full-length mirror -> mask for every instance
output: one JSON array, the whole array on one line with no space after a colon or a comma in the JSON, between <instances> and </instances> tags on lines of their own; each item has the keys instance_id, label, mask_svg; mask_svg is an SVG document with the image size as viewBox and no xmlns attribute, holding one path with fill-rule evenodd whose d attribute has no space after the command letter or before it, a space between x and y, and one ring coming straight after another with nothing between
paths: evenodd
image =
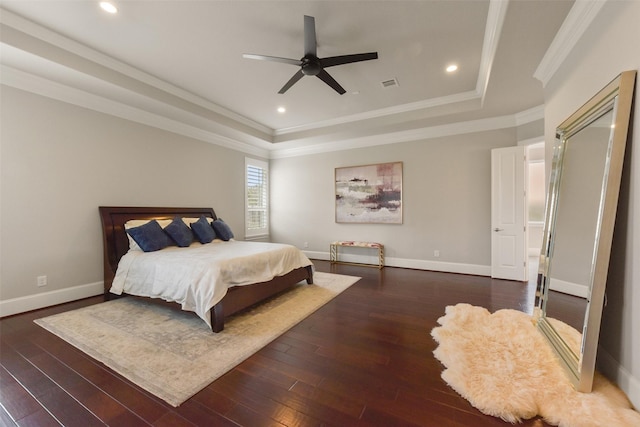
<instances>
[{"instance_id":1,"label":"full-length mirror","mask_svg":"<svg viewBox=\"0 0 640 427\"><path fill-rule=\"evenodd\" d=\"M589 392L592 387L599 333L624 155L630 119L636 71L629 71L621 74L566 120L557 128L549 190L539 276L538 305L540 312L538 327L556 352L578 391ZM557 332L549 318L559 318L568 295L572 295L571 302L584 310L584 318L572 326L583 333L580 345L573 345Z\"/></svg>"}]
</instances>

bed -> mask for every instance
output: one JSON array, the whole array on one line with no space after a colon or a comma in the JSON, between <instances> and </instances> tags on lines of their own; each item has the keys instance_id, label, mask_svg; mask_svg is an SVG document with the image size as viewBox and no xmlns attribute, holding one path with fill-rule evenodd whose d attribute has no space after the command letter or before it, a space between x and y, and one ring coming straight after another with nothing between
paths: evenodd
<instances>
[{"instance_id":1,"label":"bed","mask_svg":"<svg viewBox=\"0 0 640 427\"><path fill-rule=\"evenodd\" d=\"M125 229L125 225L128 221L139 220L170 220L176 217L189 218L198 218L203 216L211 221L216 220L217 216L212 208L147 207L121 207L101 206L99 210L102 223L103 235L104 270L104 287L105 299L110 299L119 296L111 292L121 259L130 257L130 240ZM196 313L210 325L213 332L221 332L224 328L224 319L229 316L284 291L305 280L309 284L313 283L313 265L305 256L306 262L300 262L300 266L266 280L240 286L227 286L223 292L224 296L218 301L213 301L207 317L203 317L202 313ZM218 243L211 243L201 246L230 244L238 246L242 243L233 241ZM174 251L190 251L191 247L186 248L170 248ZM166 301L176 301L172 298L159 297ZM162 249L167 252L160 255L165 257L170 251ZM149 296L136 293L131 293L136 296ZM126 289L120 294L127 295ZM182 305L174 302L178 308ZM262 243L263 246L271 244ZM201 245L197 243L192 246Z\"/></svg>"}]
</instances>

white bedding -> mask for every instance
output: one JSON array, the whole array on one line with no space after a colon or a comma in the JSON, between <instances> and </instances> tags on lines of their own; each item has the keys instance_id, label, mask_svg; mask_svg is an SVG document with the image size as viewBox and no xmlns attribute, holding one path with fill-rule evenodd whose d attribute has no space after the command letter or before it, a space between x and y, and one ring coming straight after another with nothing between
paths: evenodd
<instances>
[{"instance_id":1,"label":"white bedding","mask_svg":"<svg viewBox=\"0 0 640 427\"><path fill-rule=\"evenodd\" d=\"M312 265L311 261L297 248L290 245L258 242L232 241L224 242L218 241L203 245L196 242L187 248L171 247L155 252L129 251L121 259L110 291L119 295L125 293L132 295L159 298L168 301L180 303L183 310L193 311L211 327L210 309L224 297L229 287L246 285L263 282L285 274L297 268Z\"/></svg>"}]
</instances>

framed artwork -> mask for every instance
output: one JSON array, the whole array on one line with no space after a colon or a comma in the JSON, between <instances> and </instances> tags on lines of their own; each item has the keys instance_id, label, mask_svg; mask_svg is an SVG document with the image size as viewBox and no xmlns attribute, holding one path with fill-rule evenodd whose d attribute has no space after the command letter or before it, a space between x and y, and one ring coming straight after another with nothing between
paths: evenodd
<instances>
[{"instance_id":1,"label":"framed artwork","mask_svg":"<svg viewBox=\"0 0 640 427\"><path fill-rule=\"evenodd\" d=\"M371 223L402 224L402 188L403 162L394 162L360 166L342 167L335 169L335 219L337 223Z\"/></svg>"}]
</instances>

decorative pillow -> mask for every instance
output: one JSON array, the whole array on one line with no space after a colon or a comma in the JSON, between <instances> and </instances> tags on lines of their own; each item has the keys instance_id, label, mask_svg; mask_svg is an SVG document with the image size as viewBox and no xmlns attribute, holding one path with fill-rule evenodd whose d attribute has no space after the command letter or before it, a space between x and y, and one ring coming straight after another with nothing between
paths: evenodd
<instances>
[{"instance_id":1,"label":"decorative pillow","mask_svg":"<svg viewBox=\"0 0 640 427\"><path fill-rule=\"evenodd\" d=\"M190 224L194 234L199 242L203 244L210 243L216 236L214 230L209 223L203 214L197 221Z\"/></svg>"},{"instance_id":2,"label":"decorative pillow","mask_svg":"<svg viewBox=\"0 0 640 427\"><path fill-rule=\"evenodd\" d=\"M151 220L145 219L147 220L128 220L124 225L125 231L142 225L148 224ZM127 234L129 242L129 249L132 250L142 251L142 249L136 242L131 235ZM156 221L158 221L159 225L163 228L167 226L171 221L171 220L160 219Z\"/></svg>"},{"instance_id":3,"label":"decorative pillow","mask_svg":"<svg viewBox=\"0 0 640 427\"><path fill-rule=\"evenodd\" d=\"M194 236L192 230L183 221L181 217L175 217L170 224L165 227L164 230L179 247L186 247L190 246L193 241Z\"/></svg>"},{"instance_id":4,"label":"decorative pillow","mask_svg":"<svg viewBox=\"0 0 640 427\"><path fill-rule=\"evenodd\" d=\"M235 237L234 236L229 226L221 219L218 219L211 223L216 235L222 240L227 241Z\"/></svg>"},{"instance_id":5,"label":"decorative pillow","mask_svg":"<svg viewBox=\"0 0 640 427\"><path fill-rule=\"evenodd\" d=\"M160 250L172 244L170 237L166 234L160 225L156 220L152 220L147 223L140 226L127 229L126 231L135 241L143 251L148 252Z\"/></svg>"}]
</instances>

